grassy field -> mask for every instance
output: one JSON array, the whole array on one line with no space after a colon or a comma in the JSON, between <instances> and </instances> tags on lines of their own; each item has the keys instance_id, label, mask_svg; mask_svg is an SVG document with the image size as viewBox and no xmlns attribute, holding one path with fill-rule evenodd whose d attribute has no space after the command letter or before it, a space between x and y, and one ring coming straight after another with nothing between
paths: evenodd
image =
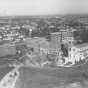
<instances>
[{"instance_id":1,"label":"grassy field","mask_svg":"<svg viewBox=\"0 0 88 88\"><path fill-rule=\"evenodd\" d=\"M0 66L0 80L10 71L14 68L11 67L5 66Z\"/></svg>"},{"instance_id":2,"label":"grassy field","mask_svg":"<svg viewBox=\"0 0 88 88\"><path fill-rule=\"evenodd\" d=\"M58 68L54 69L42 68L44 69L29 67L24 67L20 68L20 72L21 74L16 84L16 88L88 88L88 64L85 65L81 67L67 68ZM71 86L76 86L74 87Z\"/></svg>"}]
</instances>

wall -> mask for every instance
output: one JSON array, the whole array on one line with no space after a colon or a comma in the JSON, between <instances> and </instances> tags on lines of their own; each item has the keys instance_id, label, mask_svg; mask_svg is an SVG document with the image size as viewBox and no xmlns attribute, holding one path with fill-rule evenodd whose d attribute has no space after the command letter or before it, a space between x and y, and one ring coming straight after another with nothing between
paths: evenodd
<instances>
[{"instance_id":1,"label":"wall","mask_svg":"<svg viewBox=\"0 0 88 88\"><path fill-rule=\"evenodd\" d=\"M76 62L74 61L79 62L81 60L86 59L88 56L88 47L78 48L72 47L70 52L69 50L69 59L68 60L74 63ZM73 50L74 48L75 50L76 51ZM85 54L86 54L86 55L85 56Z\"/></svg>"}]
</instances>

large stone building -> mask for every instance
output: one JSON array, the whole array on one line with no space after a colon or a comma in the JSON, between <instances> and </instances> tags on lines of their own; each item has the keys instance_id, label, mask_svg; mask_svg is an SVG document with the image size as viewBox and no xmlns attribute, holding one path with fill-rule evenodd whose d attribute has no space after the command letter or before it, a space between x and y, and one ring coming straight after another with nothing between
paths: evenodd
<instances>
[{"instance_id":1,"label":"large stone building","mask_svg":"<svg viewBox=\"0 0 88 88\"><path fill-rule=\"evenodd\" d=\"M74 36L74 32L77 30L75 29L72 28L68 29L64 29L63 31L63 29L58 32L51 33L51 47L55 49L60 49L61 48L61 44L65 44L72 45L76 42Z\"/></svg>"},{"instance_id":2,"label":"large stone building","mask_svg":"<svg viewBox=\"0 0 88 88\"><path fill-rule=\"evenodd\" d=\"M83 60L87 58L88 56L88 43L84 43L84 44L75 45L70 47L68 50L68 54L69 54L67 58L66 56L67 60L66 58L67 62L73 62L71 63L75 64L75 62L80 62L78 61Z\"/></svg>"},{"instance_id":3,"label":"large stone building","mask_svg":"<svg viewBox=\"0 0 88 88\"><path fill-rule=\"evenodd\" d=\"M62 30L59 32L57 32L51 33L51 39L50 46L51 52L50 50L51 54L55 54L56 52L56 55L60 57L60 56L61 54L61 57L65 59L66 62L64 63L71 62L73 64L75 64L75 62L80 62L78 61L83 60L88 57L88 44L87 43L83 44L78 44L80 45L76 44L76 40L74 38L74 31L76 31L76 30L71 28L71 29ZM57 60L62 59L60 58Z\"/></svg>"},{"instance_id":4,"label":"large stone building","mask_svg":"<svg viewBox=\"0 0 88 88\"><path fill-rule=\"evenodd\" d=\"M66 45L66 43L70 45L73 45L75 42L74 35L74 31L75 33L76 29L70 28L71 29L60 30L61 34L62 34L61 38L63 43L65 43Z\"/></svg>"},{"instance_id":5,"label":"large stone building","mask_svg":"<svg viewBox=\"0 0 88 88\"><path fill-rule=\"evenodd\" d=\"M63 31L63 29L58 32L51 33L51 37L50 48L51 49L56 52L57 52L61 51L62 47L62 43L64 46L64 50L66 47L66 49L70 46L74 45L75 41L74 36L74 31L76 31L76 29L71 28L69 29L64 29Z\"/></svg>"}]
</instances>

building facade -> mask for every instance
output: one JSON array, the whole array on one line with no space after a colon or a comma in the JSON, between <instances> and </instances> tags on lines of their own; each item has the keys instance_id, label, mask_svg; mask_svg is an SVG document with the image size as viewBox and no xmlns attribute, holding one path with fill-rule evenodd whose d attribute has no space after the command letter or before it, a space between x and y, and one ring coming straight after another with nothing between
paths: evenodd
<instances>
[{"instance_id":1,"label":"building facade","mask_svg":"<svg viewBox=\"0 0 88 88\"><path fill-rule=\"evenodd\" d=\"M50 48L55 49L60 49L61 47L61 32L53 32L55 33L51 33L51 39L50 44Z\"/></svg>"},{"instance_id":2,"label":"building facade","mask_svg":"<svg viewBox=\"0 0 88 88\"><path fill-rule=\"evenodd\" d=\"M87 58L88 56L88 43L84 43L86 44L82 44L70 47L68 53L69 51L69 54L68 61L73 62L71 63L75 64L75 62L80 62L78 61L83 60Z\"/></svg>"}]
</instances>

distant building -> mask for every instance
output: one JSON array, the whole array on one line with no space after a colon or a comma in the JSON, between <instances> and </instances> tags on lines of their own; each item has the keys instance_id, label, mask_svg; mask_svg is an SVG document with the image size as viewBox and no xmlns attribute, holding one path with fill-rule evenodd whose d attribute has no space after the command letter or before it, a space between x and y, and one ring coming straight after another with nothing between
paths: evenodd
<instances>
[{"instance_id":1,"label":"distant building","mask_svg":"<svg viewBox=\"0 0 88 88\"><path fill-rule=\"evenodd\" d=\"M50 44L50 48L56 49L60 49L61 47L61 32L53 32L55 33L51 33L51 39Z\"/></svg>"},{"instance_id":2,"label":"distant building","mask_svg":"<svg viewBox=\"0 0 88 88\"><path fill-rule=\"evenodd\" d=\"M80 62L78 61L83 60L87 58L88 56L88 43L76 45L75 42L76 44L76 40L74 38L74 31L76 31L76 29L70 28L72 29L60 30L60 32L57 32L51 33L50 50L49 48L51 54L54 54L54 56L56 52L56 55L60 56L61 54L62 58L63 58L67 61L65 62L73 62L71 63L75 64L75 62Z\"/></svg>"},{"instance_id":3,"label":"distant building","mask_svg":"<svg viewBox=\"0 0 88 88\"><path fill-rule=\"evenodd\" d=\"M71 28L69 29L64 29L63 31L63 29L58 32L51 33L51 47L55 48L58 49L56 48L61 48L61 44L65 44L72 45L76 42L74 36L74 31L75 33L76 29Z\"/></svg>"},{"instance_id":4,"label":"distant building","mask_svg":"<svg viewBox=\"0 0 88 88\"><path fill-rule=\"evenodd\" d=\"M63 44L65 44L63 45L68 44L68 46L70 46L74 44L76 42L74 38L74 31L76 31L76 29L71 28L69 29L63 29L58 32L51 33L51 38L50 45L50 49L51 49L55 50L59 52L61 49L61 45ZM66 46L66 48L67 48L67 47Z\"/></svg>"},{"instance_id":5,"label":"distant building","mask_svg":"<svg viewBox=\"0 0 88 88\"><path fill-rule=\"evenodd\" d=\"M68 45L73 45L75 42L74 35L74 31L75 33L76 29L70 28L71 29L60 30L60 31L62 35L62 42L65 43L70 44Z\"/></svg>"}]
</instances>

